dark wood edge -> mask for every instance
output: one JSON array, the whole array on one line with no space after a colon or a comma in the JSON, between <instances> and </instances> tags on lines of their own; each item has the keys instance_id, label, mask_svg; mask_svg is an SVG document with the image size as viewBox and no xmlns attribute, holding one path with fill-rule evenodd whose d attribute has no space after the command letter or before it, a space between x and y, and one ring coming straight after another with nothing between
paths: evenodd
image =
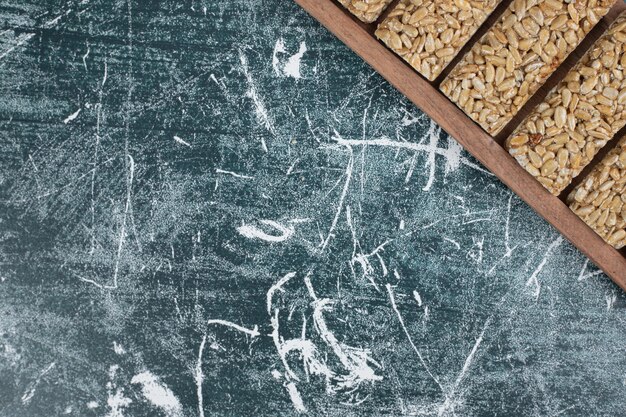
<instances>
[{"instance_id":1,"label":"dark wood edge","mask_svg":"<svg viewBox=\"0 0 626 417\"><path fill-rule=\"evenodd\" d=\"M552 195L546 190L529 174L490 136L470 119L431 84L410 68L404 64L402 60L371 36L366 29L345 13L331 0L293 0L298 4L368 63L389 82L429 116L514 192L605 272L618 285L626 291L626 257L606 243L589 227L581 220L557 197Z\"/></svg>"}]
</instances>

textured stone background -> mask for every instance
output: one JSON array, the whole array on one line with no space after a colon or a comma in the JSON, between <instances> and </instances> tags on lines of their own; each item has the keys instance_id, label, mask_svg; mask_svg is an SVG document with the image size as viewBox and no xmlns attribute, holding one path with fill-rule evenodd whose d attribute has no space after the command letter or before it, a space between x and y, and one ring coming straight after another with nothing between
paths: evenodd
<instances>
[{"instance_id":1,"label":"textured stone background","mask_svg":"<svg viewBox=\"0 0 626 417\"><path fill-rule=\"evenodd\" d=\"M21 0L0 3L0 416L275 416L307 411L310 415L569 416L623 415L626 398L626 299L622 292L551 228L364 63L290 1L271 0Z\"/></svg>"}]
</instances>

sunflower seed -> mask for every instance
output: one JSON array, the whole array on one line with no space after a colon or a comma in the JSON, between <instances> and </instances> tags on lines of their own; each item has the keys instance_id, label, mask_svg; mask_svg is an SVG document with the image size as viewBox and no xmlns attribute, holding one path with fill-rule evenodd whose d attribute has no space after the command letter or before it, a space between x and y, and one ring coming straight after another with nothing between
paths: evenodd
<instances>
[{"instance_id":1,"label":"sunflower seed","mask_svg":"<svg viewBox=\"0 0 626 417\"><path fill-rule=\"evenodd\" d=\"M383 22L377 27L376 36L426 78L432 81L439 75L458 53L494 9L501 0L401 0ZM406 36L406 42L400 42L402 36Z\"/></svg>"},{"instance_id":2,"label":"sunflower seed","mask_svg":"<svg viewBox=\"0 0 626 417\"><path fill-rule=\"evenodd\" d=\"M575 48L585 36L608 11L613 4L613 0L514 0L496 23L473 47L442 83L440 89L474 120L478 122L489 134L497 134L514 116L527 101ZM466 84L464 80L476 77L486 86L482 95L470 92L470 96L477 98L462 105L452 97L456 90L468 88L473 89L474 83ZM483 108L488 108L493 116L484 121L478 120ZM469 74L462 69L469 65L477 66L477 70Z\"/></svg>"},{"instance_id":3,"label":"sunflower seed","mask_svg":"<svg viewBox=\"0 0 626 417\"><path fill-rule=\"evenodd\" d=\"M567 187L593 159L597 153L626 123L626 105L619 102L620 93L626 95L626 75L620 61L626 52L626 14L622 14L602 37L597 40L577 64L568 73L564 78L531 113L509 138L505 145L510 154L526 169L531 165L534 174L538 167L533 163L532 152L537 145L548 146L558 155L558 169L549 173L543 170L536 177L551 180L547 189L556 196ZM539 123L548 127L536 144L528 144L528 152L522 153L517 150L524 139L534 132L529 127L535 126ZM611 56L615 58L605 63L601 62L604 56Z\"/></svg>"},{"instance_id":4,"label":"sunflower seed","mask_svg":"<svg viewBox=\"0 0 626 417\"><path fill-rule=\"evenodd\" d=\"M362 21L366 23L371 23L377 20L382 13L393 0L339 0L339 2L353 14Z\"/></svg>"},{"instance_id":5,"label":"sunflower seed","mask_svg":"<svg viewBox=\"0 0 626 417\"><path fill-rule=\"evenodd\" d=\"M608 243L618 249L626 247L626 136L618 144L594 169L581 184L576 187L570 194L567 200L571 210L575 213L591 227Z\"/></svg>"}]
</instances>

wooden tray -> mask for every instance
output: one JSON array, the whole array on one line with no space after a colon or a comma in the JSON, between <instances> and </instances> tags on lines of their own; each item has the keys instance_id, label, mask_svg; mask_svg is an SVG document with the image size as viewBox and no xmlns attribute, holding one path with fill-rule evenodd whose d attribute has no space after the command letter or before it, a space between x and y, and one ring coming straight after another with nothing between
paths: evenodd
<instances>
[{"instance_id":1,"label":"wooden tray","mask_svg":"<svg viewBox=\"0 0 626 417\"><path fill-rule=\"evenodd\" d=\"M503 147L504 140L532 109L567 72L626 6L623 0L619 0L611 10L534 96L528 102L512 122L495 137L490 136L441 93L437 87L441 81L460 59L497 19L512 0L504 0L438 79L433 82L426 80L400 58L375 38L374 33L377 24L385 18L385 13L376 23L364 24L333 0L294 0L298 4L367 62L388 81L431 118L540 215L551 224L607 274L618 285L626 291L626 250L619 251L607 244L589 227L571 211L565 203L566 196L575 185L581 182L588 172L617 144L617 140L611 141L596 157L590 166L558 197L551 194L513 159ZM387 13L395 6L397 0L388 7ZM626 127L618 136L626 134Z\"/></svg>"}]
</instances>

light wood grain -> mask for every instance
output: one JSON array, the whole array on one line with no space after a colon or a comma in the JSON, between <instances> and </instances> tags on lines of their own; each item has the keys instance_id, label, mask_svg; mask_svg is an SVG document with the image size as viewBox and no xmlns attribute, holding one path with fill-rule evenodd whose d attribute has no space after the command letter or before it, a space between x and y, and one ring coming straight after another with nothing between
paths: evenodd
<instances>
[{"instance_id":1,"label":"light wood grain","mask_svg":"<svg viewBox=\"0 0 626 417\"><path fill-rule=\"evenodd\" d=\"M402 93L429 116L541 216L551 224L607 274L618 285L626 291L626 253L617 251L607 244L568 208L560 198L552 195L546 190L511 157L501 145L502 138L494 139L470 119L441 93L437 90L436 85L427 81L372 36L374 25L363 25L346 13L333 0L294 0L304 9L360 56ZM547 92L580 57L591 44L620 12L626 9L626 5L619 0L597 30L571 55L566 65L552 76L545 87L528 104L523 111L527 113Z\"/></svg>"}]
</instances>

